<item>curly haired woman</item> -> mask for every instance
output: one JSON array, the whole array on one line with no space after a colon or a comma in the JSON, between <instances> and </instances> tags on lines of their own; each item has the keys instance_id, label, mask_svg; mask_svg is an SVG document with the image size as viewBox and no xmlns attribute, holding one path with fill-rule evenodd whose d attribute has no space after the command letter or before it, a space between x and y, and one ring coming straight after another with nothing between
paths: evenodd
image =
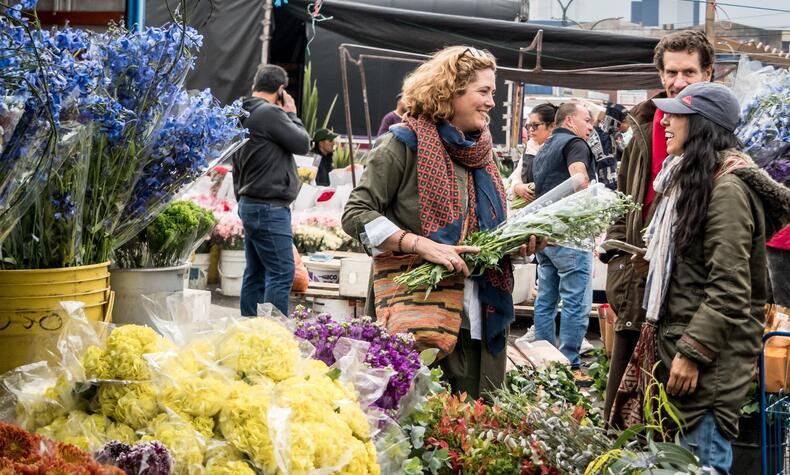
<instances>
[{"instance_id":1,"label":"curly haired woman","mask_svg":"<svg viewBox=\"0 0 790 475\"><path fill-rule=\"evenodd\" d=\"M457 245L471 232L497 227L506 217L505 191L492 150L492 140L488 127L490 110L494 107L496 61L490 54L470 47L453 46L436 53L433 58L416 69L404 82L403 93L407 111L401 126L393 126L370 153L366 171L347 203L342 220L345 232L359 239L374 255L374 275L366 309L392 333L411 332L421 348L439 348L444 376L455 392L466 392L474 398L501 385L504 376L506 356L506 338L515 314L511 294L513 282L509 257L503 258L497 269L472 277L460 254L479 251L473 247ZM458 273L457 278L445 279L426 299L421 291L410 295L391 281L396 275L425 261L440 264Z\"/></svg>"}]
</instances>

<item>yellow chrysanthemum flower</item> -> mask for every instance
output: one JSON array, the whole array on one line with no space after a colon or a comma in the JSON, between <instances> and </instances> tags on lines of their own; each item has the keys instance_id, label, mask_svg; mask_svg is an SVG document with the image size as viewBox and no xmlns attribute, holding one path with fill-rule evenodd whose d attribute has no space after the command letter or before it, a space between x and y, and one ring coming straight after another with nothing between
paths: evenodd
<instances>
[{"instance_id":1,"label":"yellow chrysanthemum flower","mask_svg":"<svg viewBox=\"0 0 790 475\"><path fill-rule=\"evenodd\" d=\"M220 413L218 426L221 433L235 448L247 454L256 466L268 473L275 473L277 467L267 421L267 416L271 394L271 388L264 385L242 387L241 385L234 385L232 393L234 397L228 400Z\"/></svg>"},{"instance_id":2,"label":"yellow chrysanthemum flower","mask_svg":"<svg viewBox=\"0 0 790 475\"><path fill-rule=\"evenodd\" d=\"M205 447L204 438L188 423L175 417L171 417L166 414L161 414L150 422L150 433L144 436L139 440L144 441L157 440L164 444L170 451L177 469L174 473L183 474L201 473L203 469L203 452Z\"/></svg>"},{"instance_id":3,"label":"yellow chrysanthemum flower","mask_svg":"<svg viewBox=\"0 0 790 475\"><path fill-rule=\"evenodd\" d=\"M67 416L63 416L56 419L49 425L40 428L36 431L42 435L57 440L75 445L84 450L91 451L95 451L102 447L107 440L106 432L107 428L111 426L111 421L106 417L100 414L90 414L80 411L74 411Z\"/></svg>"},{"instance_id":4,"label":"yellow chrysanthemum flower","mask_svg":"<svg viewBox=\"0 0 790 475\"><path fill-rule=\"evenodd\" d=\"M255 475L255 473L245 461L221 461L206 466L206 475Z\"/></svg>"},{"instance_id":5,"label":"yellow chrysanthemum flower","mask_svg":"<svg viewBox=\"0 0 790 475\"><path fill-rule=\"evenodd\" d=\"M157 401L157 395L154 386L150 383L120 384L102 383L98 390L98 400L101 413L131 427L136 430L144 428L161 411Z\"/></svg>"},{"instance_id":6,"label":"yellow chrysanthemum flower","mask_svg":"<svg viewBox=\"0 0 790 475\"><path fill-rule=\"evenodd\" d=\"M177 412L182 412L194 417L212 417L217 414L225 403L229 390L228 383L214 376L209 376L204 378L187 375L182 375L181 377L163 389L160 395L161 404Z\"/></svg>"},{"instance_id":7,"label":"yellow chrysanthemum flower","mask_svg":"<svg viewBox=\"0 0 790 475\"><path fill-rule=\"evenodd\" d=\"M218 348L218 355L220 363L234 369L240 377L260 375L270 378L276 382L281 381L294 375L296 364L300 358L299 347L292 333L276 322L266 318L253 318L242 322L230 331L220 342Z\"/></svg>"}]
</instances>

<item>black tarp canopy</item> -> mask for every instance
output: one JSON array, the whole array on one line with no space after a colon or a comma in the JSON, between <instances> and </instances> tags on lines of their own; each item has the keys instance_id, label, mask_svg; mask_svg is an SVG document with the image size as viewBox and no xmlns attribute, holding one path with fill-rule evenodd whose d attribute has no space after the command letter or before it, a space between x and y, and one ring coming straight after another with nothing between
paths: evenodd
<instances>
[{"instance_id":1,"label":"black tarp canopy","mask_svg":"<svg viewBox=\"0 0 790 475\"><path fill-rule=\"evenodd\" d=\"M497 74L504 79L517 80L528 83L600 90L631 89L644 89L660 87L658 76L651 63L657 39L507 21L402 9L337 0L324 0L319 13L332 19L320 23L321 28L337 33L363 45L417 53L430 53L448 45L461 44L487 49L495 56L501 66L515 69L518 65L520 50L529 46L539 30L543 30L542 50L540 55L541 71L535 71L537 51L523 52L523 71L503 69ZM306 22L311 21L308 9L309 0L290 0L285 7L287 12Z\"/></svg>"}]
</instances>

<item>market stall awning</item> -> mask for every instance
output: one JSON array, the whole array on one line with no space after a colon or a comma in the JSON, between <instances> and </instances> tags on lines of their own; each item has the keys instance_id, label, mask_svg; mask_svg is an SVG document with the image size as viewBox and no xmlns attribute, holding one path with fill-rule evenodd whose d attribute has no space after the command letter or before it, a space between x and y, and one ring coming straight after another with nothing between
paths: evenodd
<instances>
[{"instance_id":1,"label":"market stall awning","mask_svg":"<svg viewBox=\"0 0 790 475\"><path fill-rule=\"evenodd\" d=\"M489 50L503 67L518 68L520 50L529 46L539 30L544 30L540 63L543 71L531 72L536 66L537 51L523 52L523 72L499 72L502 77L538 84L594 89L638 89L660 87L658 77L651 63L657 39L514 22L408 10L356 3L339 0L324 0L319 13L331 19L320 22L320 27L342 35L364 45L418 53L430 53L450 44L463 44ZM309 0L290 0L285 8L291 14L307 22L312 20L308 10Z\"/></svg>"}]
</instances>

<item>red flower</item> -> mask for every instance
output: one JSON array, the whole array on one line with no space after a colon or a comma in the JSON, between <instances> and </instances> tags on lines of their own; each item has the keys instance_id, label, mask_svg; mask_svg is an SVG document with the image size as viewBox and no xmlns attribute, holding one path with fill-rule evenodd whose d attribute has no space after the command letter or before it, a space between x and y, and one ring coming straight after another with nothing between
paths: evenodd
<instances>
[{"instance_id":1,"label":"red flower","mask_svg":"<svg viewBox=\"0 0 790 475\"><path fill-rule=\"evenodd\" d=\"M572 415L572 417L576 422L580 422L587 416L587 412L585 408L580 405L575 408L575 409Z\"/></svg>"},{"instance_id":2,"label":"red flower","mask_svg":"<svg viewBox=\"0 0 790 475\"><path fill-rule=\"evenodd\" d=\"M91 456L77 447L70 444L59 443L55 446L54 457L59 459L69 464L74 464L80 466L86 466L95 463Z\"/></svg>"},{"instance_id":3,"label":"red flower","mask_svg":"<svg viewBox=\"0 0 790 475\"><path fill-rule=\"evenodd\" d=\"M431 437L427 439L427 443L430 445L434 447L438 447L442 449L448 449L449 445L447 441L443 440L439 440L433 437Z\"/></svg>"},{"instance_id":4,"label":"red flower","mask_svg":"<svg viewBox=\"0 0 790 475\"><path fill-rule=\"evenodd\" d=\"M25 463L31 463L36 461L39 457L38 450L40 437L32 435L23 429L13 425L0 423L0 458L7 458L14 462Z\"/></svg>"},{"instance_id":5,"label":"red flower","mask_svg":"<svg viewBox=\"0 0 790 475\"><path fill-rule=\"evenodd\" d=\"M40 475L91 475L91 471L84 467L79 466L75 464L70 464L58 459L49 459L41 465L39 471Z\"/></svg>"}]
</instances>

